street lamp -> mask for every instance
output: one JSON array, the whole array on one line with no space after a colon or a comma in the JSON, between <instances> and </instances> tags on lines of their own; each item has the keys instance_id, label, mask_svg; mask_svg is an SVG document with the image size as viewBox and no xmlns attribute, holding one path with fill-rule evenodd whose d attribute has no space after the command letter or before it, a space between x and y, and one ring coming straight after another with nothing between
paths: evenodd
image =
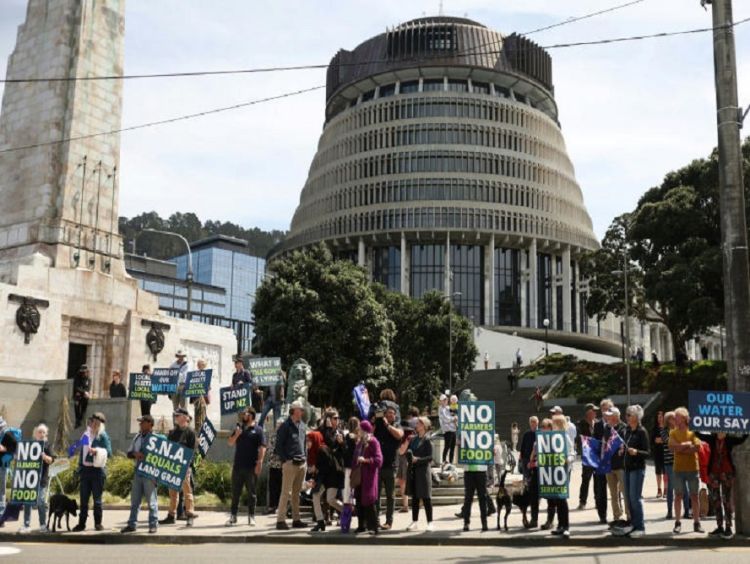
<instances>
[{"instance_id":1,"label":"street lamp","mask_svg":"<svg viewBox=\"0 0 750 564\"><path fill-rule=\"evenodd\" d=\"M545 357L549 356L548 355L548 330L550 322L546 317L543 321L543 325L545 330Z\"/></svg>"},{"instance_id":2,"label":"street lamp","mask_svg":"<svg viewBox=\"0 0 750 564\"><path fill-rule=\"evenodd\" d=\"M611 272L612 275L618 276L622 275L624 280L624 317L625 337L626 355L625 353L626 379L626 385L627 401L628 405L631 405L631 386L630 363L630 342L629 319L629 306L627 257L623 256L623 270L616 270Z\"/></svg>"},{"instance_id":3,"label":"street lamp","mask_svg":"<svg viewBox=\"0 0 750 564\"><path fill-rule=\"evenodd\" d=\"M453 308L452 303L449 299L449 310L448 314L449 320L449 388L452 390L452 329L452 310ZM460 292L453 292L450 297L455 298L461 297L462 293Z\"/></svg>"},{"instance_id":4,"label":"street lamp","mask_svg":"<svg viewBox=\"0 0 750 564\"><path fill-rule=\"evenodd\" d=\"M173 236L179 238L186 246L188 257L186 280L187 294L187 315L188 320L192 320L192 294L193 270L192 255L190 245L186 238L179 234L174 232L149 228L144 228L143 231L146 232L156 233Z\"/></svg>"}]
</instances>

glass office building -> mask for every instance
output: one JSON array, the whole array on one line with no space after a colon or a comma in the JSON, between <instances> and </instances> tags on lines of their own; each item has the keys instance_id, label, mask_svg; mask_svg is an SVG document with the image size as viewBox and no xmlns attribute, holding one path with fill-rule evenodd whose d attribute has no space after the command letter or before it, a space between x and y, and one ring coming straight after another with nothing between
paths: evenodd
<instances>
[{"instance_id":1,"label":"glass office building","mask_svg":"<svg viewBox=\"0 0 750 564\"><path fill-rule=\"evenodd\" d=\"M242 352L250 352L252 339L254 335L252 324L252 310L255 294L265 275L265 259L251 255L246 241L223 235L215 235L191 244L193 267L193 279L197 282L221 288L227 293L223 314L224 318L232 322L227 325L233 328L241 345ZM177 276L183 278L187 275L188 255L182 255L172 259L177 263Z\"/></svg>"},{"instance_id":2,"label":"glass office building","mask_svg":"<svg viewBox=\"0 0 750 564\"><path fill-rule=\"evenodd\" d=\"M587 317L582 314L587 286L578 279L580 255L599 246L562 136L552 80L552 61L546 51L520 34L503 35L467 18L433 17L410 21L369 39L352 50L339 50L327 70L326 122L287 239L271 251L270 258L319 242L326 242L338 257L349 257L367 269L373 279L416 298L435 288L450 296L458 310L479 325L542 328L546 319L551 329L574 332L587 331Z\"/></svg>"}]
</instances>

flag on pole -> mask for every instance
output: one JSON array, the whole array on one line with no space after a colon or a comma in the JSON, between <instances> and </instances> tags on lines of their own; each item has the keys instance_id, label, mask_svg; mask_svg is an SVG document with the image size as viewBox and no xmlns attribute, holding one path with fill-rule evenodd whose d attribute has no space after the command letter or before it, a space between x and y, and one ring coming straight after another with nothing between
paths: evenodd
<instances>
[{"instance_id":1,"label":"flag on pole","mask_svg":"<svg viewBox=\"0 0 750 564\"><path fill-rule=\"evenodd\" d=\"M599 474L605 474L611 472L612 468L611 467L612 458L624 444L623 440L615 430L613 430L611 435L604 445L598 471Z\"/></svg>"},{"instance_id":2,"label":"flag on pole","mask_svg":"<svg viewBox=\"0 0 750 564\"><path fill-rule=\"evenodd\" d=\"M69 446L67 453L68 453L68 457L72 457L79 448L82 448L91 444L91 438L89 429L87 428L85 432L82 434L81 438Z\"/></svg>"},{"instance_id":3,"label":"flag on pole","mask_svg":"<svg viewBox=\"0 0 750 564\"><path fill-rule=\"evenodd\" d=\"M581 436L582 452L582 462L583 466L590 467L596 470L599 468L601 461L601 441L592 437L586 436Z\"/></svg>"}]
</instances>

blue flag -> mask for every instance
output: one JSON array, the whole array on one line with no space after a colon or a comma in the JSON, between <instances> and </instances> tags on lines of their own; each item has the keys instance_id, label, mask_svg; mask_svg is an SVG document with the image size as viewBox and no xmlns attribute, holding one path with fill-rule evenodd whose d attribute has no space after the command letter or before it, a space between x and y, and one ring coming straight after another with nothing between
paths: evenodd
<instances>
[{"instance_id":1,"label":"blue flag","mask_svg":"<svg viewBox=\"0 0 750 564\"><path fill-rule=\"evenodd\" d=\"M368 391L364 384L362 383L353 388L352 392L354 400L359 411L361 419L367 419L371 403L369 399Z\"/></svg>"},{"instance_id":2,"label":"blue flag","mask_svg":"<svg viewBox=\"0 0 750 564\"><path fill-rule=\"evenodd\" d=\"M78 449L91 444L89 431L88 428L81 437L81 438L69 446L67 453L68 453L68 457L72 457Z\"/></svg>"},{"instance_id":3,"label":"blue flag","mask_svg":"<svg viewBox=\"0 0 750 564\"><path fill-rule=\"evenodd\" d=\"M581 436L582 450L582 460L583 466L591 467L598 471L601 461L601 441L592 437L586 436Z\"/></svg>"},{"instance_id":4,"label":"blue flag","mask_svg":"<svg viewBox=\"0 0 750 564\"><path fill-rule=\"evenodd\" d=\"M603 449L599 468L597 473L604 474L611 472L611 464L612 458L623 445L624 443L622 439L616 431L613 431L611 435L605 444Z\"/></svg>"}]
</instances>

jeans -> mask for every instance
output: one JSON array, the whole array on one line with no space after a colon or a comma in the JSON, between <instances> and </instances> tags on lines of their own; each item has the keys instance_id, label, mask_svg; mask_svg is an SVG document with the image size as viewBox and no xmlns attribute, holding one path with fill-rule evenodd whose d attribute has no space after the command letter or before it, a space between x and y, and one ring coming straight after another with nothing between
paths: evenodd
<instances>
[{"instance_id":1,"label":"jeans","mask_svg":"<svg viewBox=\"0 0 750 564\"><path fill-rule=\"evenodd\" d=\"M392 526L394 517L395 503L395 467L383 467L379 474L379 493L381 488L385 490L386 504L386 523ZM381 509L381 499L379 494L376 504L376 515L380 515Z\"/></svg>"},{"instance_id":2,"label":"jeans","mask_svg":"<svg viewBox=\"0 0 750 564\"><path fill-rule=\"evenodd\" d=\"M47 487L41 486L39 490L36 507L38 512L40 527L45 527L46 523L48 506L47 505ZM32 510L35 506L31 504L24 504L24 527L30 527Z\"/></svg>"},{"instance_id":3,"label":"jeans","mask_svg":"<svg viewBox=\"0 0 750 564\"><path fill-rule=\"evenodd\" d=\"M232 471L231 481L232 491L232 495L230 512L232 516L237 516L242 489L246 487L248 494L248 515L254 518L256 505L256 484L257 478L254 468L238 468L234 467Z\"/></svg>"},{"instance_id":4,"label":"jeans","mask_svg":"<svg viewBox=\"0 0 750 564\"><path fill-rule=\"evenodd\" d=\"M145 497L149 507L149 514L148 516L149 528L156 528L158 525L158 512L157 485L155 480L151 478L147 478L136 474L133 479L131 493L131 504L130 515L127 523L129 527L135 528L137 524L139 510L142 499Z\"/></svg>"},{"instance_id":5,"label":"jeans","mask_svg":"<svg viewBox=\"0 0 750 564\"><path fill-rule=\"evenodd\" d=\"M105 477L104 471L100 468L88 467L80 467L80 506L79 525L85 526L87 521L89 499L93 494L93 503L94 507L93 511L95 524L101 524L102 520L102 496L104 487Z\"/></svg>"},{"instance_id":6,"label":"jeans","mask_svg":"<svg viewBox=\"0 0 750 564\"><path fill-rule=\"evenodd\" d=\"M592 478L594 475L594 468L587 466L582 466L582 480L579 495L579 503L582 505L586 505L588 499L590 483Z\"/></svg>"},{"instance_id":7,"label":"jeans","mask_svg":"<svg viewBox=\"0 0 750 564\"><path fill-rule=\"evenodd\" d=\"M625 470L625 496L627 505L630 511L631 523L635 530L643 531L645 530L643 501L642 496L642 492L645 475L645 469L639 469L635 470Z\"/></svg>"},{"instance_id":8,"label":"jeans","mask_svg":"<svg viewBox=\"0 0 750 564\"><path fill-rule=\"evenodd\" d=\"M0 515L5 512L6 504L6 483L7 471L8 469L4 467L0 467Z\"/></svg>"},{"instance_id":9,"label":"jeans","mask_svg":"<svg viewBox=\"0 0 750 564\"><path fill-rule=\"evenodd\" d=\"M442 462L447 462L453 465L455 451L456 441L456 432L446 431L444 434L444 446L442 454Z\"/></svg>"},{"instance_id":10,"label":"jeans","mask_svg":"<svg viewBox=\"0 0 750 564\"><path fill-rule=\"evenodd\" d=\"M673 464L665 464L665 475L667 479L666 493L666 497L668 510L668 515L672 516L673 510L673 505L674 495L673 482L674 478L673 473Z\"/></svg>"},{"instance_id":11,"label":"jeans","mask_svg":"<svg viewBox=\"0 0 750 564\"><path fill-rule=\"evenodd\" d=\"M464 523L468 525L470 521L471 510L475 492L477 496L480 510L480 519L484 528L487 524L487 512L488 508L487 501L487 479L485 471L464 471L464 494L463 515Z\"/></svg>"},{"instance_id":12,"label":"jeans","mask_svg":"<svg viewBox=\"0 0 750 564\"><path fill-rule=\"evenodd\" d=\"M274 425L280 420L281 401L275 401L272 397L267 397L264 402L262 411L260 419L258 420L258 424L261 428L265 423L266 418L269 412L273 409ZM274 427L270 427L273 429Z\"/></svg>"}]
</instances>

